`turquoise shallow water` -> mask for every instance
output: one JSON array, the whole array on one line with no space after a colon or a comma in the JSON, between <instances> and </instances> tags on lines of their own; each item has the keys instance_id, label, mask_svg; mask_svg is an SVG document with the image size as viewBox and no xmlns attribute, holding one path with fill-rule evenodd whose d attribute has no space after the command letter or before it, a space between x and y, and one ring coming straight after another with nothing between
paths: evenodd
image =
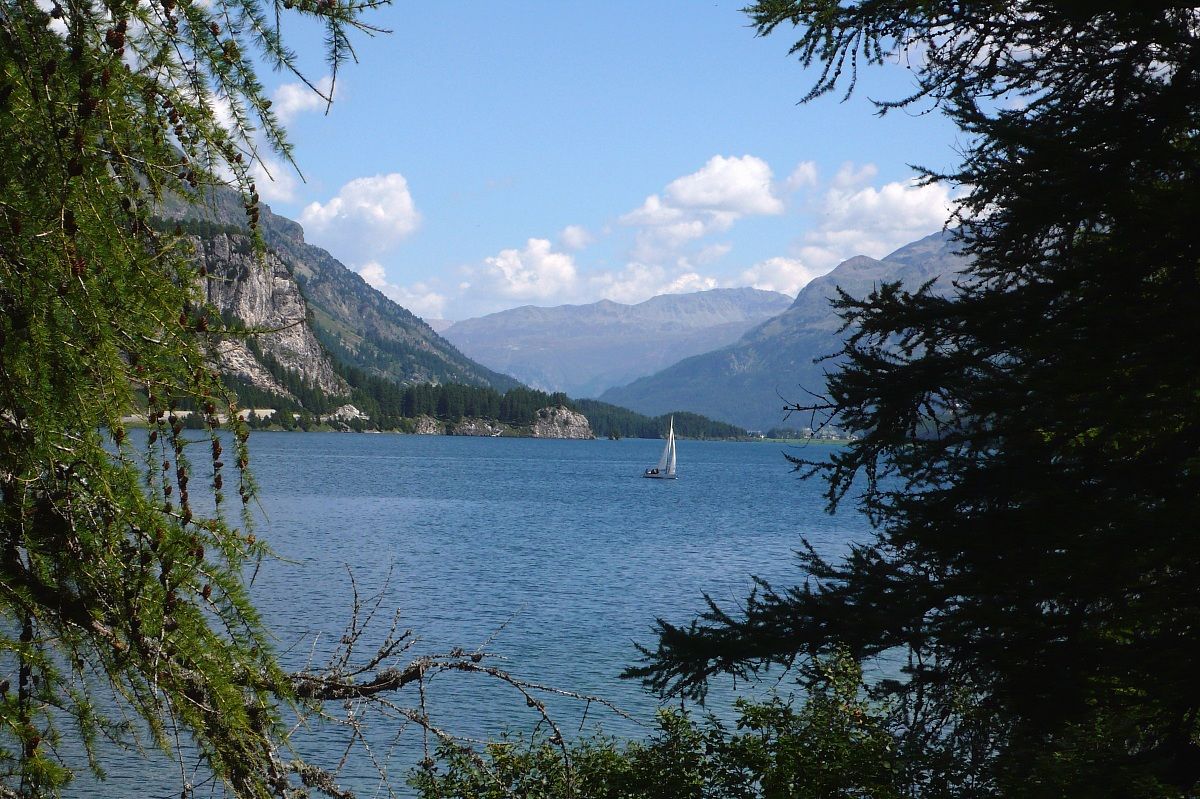
<instances>
[{"instance_id":1,"label":"turquoise shallow water","mask_svg":"<svg viewBox=\"0 0 1200 799\"><path fill-rule=\"evenodd\" d=\"M752 573L784 586L798 580L793 554L803 534L820 550L833 555L867 534L865 520L848 510L828 517L818 481L801 482L773 444L680 441L678 481L642 480L638 474L658 459L661 441L574 441L372 435L255 433L251 439L252 468L259 482L262 510L259 528L281 558L262 565L252 589L288 665L298 667L337 640L350 613L350 572L364 595L385 590L383 633L394 607L418 638L413 653L485 646L512 673L566 689L602 696L630 712L635 722L591 707L583 727L621 735L641 735L658 701L616 675L638 657L633 642L650 644L654 617L686 622L703 608L702 593L732 604L745 598ZM460 735L481 736L535 721L514 690L479 676L445 675L431 683L427 707L436 722ZM103 787L80 782L78 796L178 796L178 775L121 757ZM397 738L396 724L375 724L369 734L377 756L388 759L396 787L421 752L420 736L413 731ZM304 750L328 764L338 762L345 740L337 729L317 729ZM343 783L368 797L376 794L378 779L367 759L360 756L342 771ZM552 700L551 707L567 729L580 729L583 704ZM730 686L721 684L713 697L717 708L729 700ZM826 454L829 446L811 445L806 455Z\"/></svg>"}]
</instances>

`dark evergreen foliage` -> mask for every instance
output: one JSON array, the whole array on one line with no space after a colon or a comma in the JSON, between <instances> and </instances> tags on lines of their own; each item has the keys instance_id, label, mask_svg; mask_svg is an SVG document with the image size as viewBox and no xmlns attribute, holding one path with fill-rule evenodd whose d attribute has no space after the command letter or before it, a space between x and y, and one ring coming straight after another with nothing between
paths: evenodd
<instances>
[{"instance_id":1,"label":"dark evergreen foliage","mask_svg":"<svg viewBox=\"0 0 1200 799\"><path fill-rule=\"evenodd\" d=\"M590 399L573 400L575 408L587 417L595 435L601 438L659 438L665 435L669 417L673 417L676 435L683 438L698 439L734 439L747 437L747 432L741 428L693 413L680 411L656 417L649 417L612 404Z\"/></svg>"},{"instance_id":2,"label":"dark evergreen foliage","mask_svg":"<svg viewBox=\"0 0 1200 799\"><path fill-rule=\"evenodd\" d=\"M884 285L865 299L843 296L838 305L848 325L844 367L831 377L829 402L817 407L864 437L828 463L800 465L826 476L831 509L861 480L860 503L879 531L843 560L828 562L809 549L802 556L807 581L786 591L762 584L741 613L713 609L688 628L659 622L659 645L633 673L663 692L702 695L706 681L718 673L749 674L771 664L792 664L843 642L859 657L907 651L908 668L878 688L894 697L915 793L963 796L1191 796L1200 788L1200 685L1193 672L1200 650L1200 375L1192 355L1200 334L1200 240L1195 231L1200 189L1200 12L1172 4L936 4L889 1L797 3L771 0L750 10L762 33L791 22L801 27L795 53L825 69L810 97L852 82L857 61L914 53L915 96L881 108L935 102L961 126L970 141L962 167L948 179L969 189L961 210L963 242L975 265L950 297Z\"/></svg>"},{"instance_id":3,"label":"dark evergreen foliage","mask_svg":"<svg viewBox=\"0 0 1200 799\"><path fill-rule=\"evenodd\" d=\"M246 238L247 231L246 227L204 219L195 219L191 218L176 220L166 219L159 217L152 217L149 222L151 228L161 233L173 233L208 238L220 235L236 236L242 239Z\"/></svg>"}]
</instances>

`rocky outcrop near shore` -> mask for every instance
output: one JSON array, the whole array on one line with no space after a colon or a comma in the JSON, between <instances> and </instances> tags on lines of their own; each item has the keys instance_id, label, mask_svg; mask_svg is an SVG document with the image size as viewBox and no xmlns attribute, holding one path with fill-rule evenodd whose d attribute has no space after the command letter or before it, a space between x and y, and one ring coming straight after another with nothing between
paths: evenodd
<instances>
[{"instance_id":1,"label":"rocky outcrop near shore","mask_svg":"<svg viewBox=\"0 0 1200 799\"><path fill-rule=\"evenodd\" d=\"M414 433L420 435L442 435L446 433L446 428L444 424L431 416L425 415L419 415L414 420Z\"/></svg>"},{"instance_id":2,"label":"rocky outcrop near shore","mask_svg":"<svg viewBox=\"0 0 1200 799\"><path fill-rule=\"evenodd\" d=\"M493 420L472 418L468 418L447 426L446 434L458 436L497 437L512 429L503 423Z\"/></svg>"},{"instance_id":3,"label":"rocky outcrop near shore","mask_svg":"<svg viewBox=\"0 0 1200 799\"><path fill-rule=\"evenodd\" d=\"M577 439L595 439L587 418L581 413L560 406L553 408L543 408L537 411L532 427L532 436L538 438Z\"/></svg>"}]
</instances>

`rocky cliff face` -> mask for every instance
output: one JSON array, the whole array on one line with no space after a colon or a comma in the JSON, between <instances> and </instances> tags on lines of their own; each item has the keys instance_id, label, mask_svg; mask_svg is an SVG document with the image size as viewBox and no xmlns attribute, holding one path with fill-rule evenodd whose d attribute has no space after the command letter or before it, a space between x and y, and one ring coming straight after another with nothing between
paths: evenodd
<instances>
[{"instance_id":1,"label":"rocky cliff face","mask_svg":"<svg viewBox=\"0 0 1200 799\"><path fill-rule=\"evenodd\" d=\"M491 387L503 391L519 385L516 380L486 368L466 357L419 318L366 283L361 276L347 268L326 251L304 241L302 228L294 222L263 209L264 236L269 246L289 263L313 312L312 323L320 338L342 362L399 383L454 383Z\"/></svg>"},{"instance_id":2,"label":"rocky cliff face","mask_svg":"<svg viewBox=\"0 0 1200 799\"><path fill-rule=\"evenodd\" d=\"M532 437L543 438L576 439L591 439L595 438L587 418L581 414L563 407L541 409L537 412L532 429Z\"/></svg>"},{"instance_id":3,"label":"rocky cliff face","mask_svg":"<svg viewBox=\"0 0 1200 799\"><path fill-rule=\"evenodd\" d=\"M296 373L306 382L330 395L347 395L350 389L335 373L329 358L320 345L307 321L308 308L289 266L276 255L270 252L262 259L256 256L247 237L234 234L192 238L196 261L208 272L203 285L207 301L219 311L238 320L250 328L262 331L253 337L260 352L271 356L286 368ZM248 382L259 388L290 397L289 393L258 359L245 339L229 338L218 344L219 365L225 373Z\"/></svg>"},{"instance_id":4,"label":"rocky cliff face","mask_svg":"<svg viewBox=\"0 0 1200 799\"><path fill-rule=\"evenodd\" d=\"M521 385L517 380L489 369L463 355L423 321L379 292L328 252L305 241L303 228L292 220L274 213L264 204L260 208L263 239L288 267L308 307L310 327L329 352L342 363L398 383L455 383L491 387L501 391ZM219 186L192 200L176 197L165 197L157 211L163 219L199 221L246 231L246 216L238 193Z\"/></svg>"}]
</instances>

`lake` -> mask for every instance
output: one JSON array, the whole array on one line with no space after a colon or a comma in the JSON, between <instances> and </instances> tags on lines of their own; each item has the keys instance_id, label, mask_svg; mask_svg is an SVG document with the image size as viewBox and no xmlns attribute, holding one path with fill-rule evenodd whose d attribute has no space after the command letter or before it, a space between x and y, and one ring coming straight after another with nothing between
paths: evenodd
<instances>
[{"instance_id":1,"label":"lake","mask_svg":"<svg viewBox=\"0 0 1200 799\"><path fill-rule=\"evenodd\" d=\"M549 685L603 697L630 713L633 721L594 706L554 699L549 706L565 728L630 736L644 735L659 702L618 674L639 657L633 643L654 644L651 626L657 616L684 623L703 609L703 592L730 605L746 598L752 573L784 586L800 579L793 554L804 535L823 553L836 554L868 532L864 518L847 509L832 517L825 513L821 482L798 480L776 444L680 441L678 481L640 479L640 471L657 461L663 442L650 440L593 441L261 432L251 435L252 468L260 487L261 517L256 532L267 539L280 559L265 562L254 579L253 593L288 667L299 668L310 658L321 663L351 614L351 572L362 595L386 591L375 637L385 634L394 608L417 638L413 654L482 647L511 673ZM477 675L446 674L431 681L427 708L437 724L459 735L492 736L507 726L529 728L536 720L518 692L494 680ZM373 724L368 735L378 759L388 761L394 788L404 795L403 776L421 756L421 734L411 729L397 739L397 724ZM80 796L159 796L145 765L122 757L100 788L83 779L71 793ZM321 728L306 736L305 750L325 765L336 764L345 745L342 730ZM362 754L340 775L344 784L365 796L377 795L377 772ZM178 796L178 769L164 777L163 796ZM813 443L802 450L807 457L825 456L833 446ZM730 686L723 682L714 695L716 709L729 702ZM416 691L399 699L415 707Z\"/></svg>"}]
</instances>

